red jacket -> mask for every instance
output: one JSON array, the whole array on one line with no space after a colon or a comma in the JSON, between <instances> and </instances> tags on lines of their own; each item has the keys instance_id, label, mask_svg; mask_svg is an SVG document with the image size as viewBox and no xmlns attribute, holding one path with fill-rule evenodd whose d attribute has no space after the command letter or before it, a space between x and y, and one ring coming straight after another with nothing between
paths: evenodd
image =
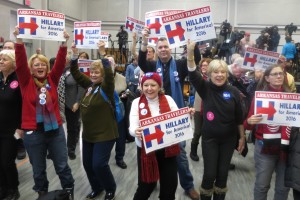
<instances>
[{"instance_id":1,"label":"red jacket","mask_svg":"<svg viewBox=\"0 0 300 200\"><path fill-rule=\"evenodd\" d=\"M17 65L16 72L18 77L23 100L22 107L22 123L21 128L29 130L34 130L37 128L36 115L37 86L36 85L31 74L30 69L28 66L27 58L25 49L23 44L16 44L16 48L15 52L16 56L16 67ZM60 77L62 74L65 67L66 59L67 47L63 47L61 46L56 57L56 61L53 68L49 74L47 75L47 79L51 89L49 90L54 106L55 113L58 125L62 125L62 121L60 117L58 101L57 89Z\"/></svg>"}]
</instances>

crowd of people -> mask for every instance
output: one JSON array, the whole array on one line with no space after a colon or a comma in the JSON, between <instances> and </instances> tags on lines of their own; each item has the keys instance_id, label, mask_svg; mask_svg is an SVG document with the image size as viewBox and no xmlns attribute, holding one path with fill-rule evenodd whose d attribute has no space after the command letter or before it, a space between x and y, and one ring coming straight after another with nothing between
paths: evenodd
<instances>
[{"instance_id":1,"label":"crowd of people","mask_svg":"<svg viewBox=\"0 0 300 200\"><path fill-rule=\"evenodd\" d=\"M115 57L106 54L105 43L101 41L97 44L101 59L92 62L90 68L90 76L81 73L78 66L78 59L89 59L88 53L78 50L74 44L67 51L69 34L64 32L65 41L60 45L55 59L48 59L39 51L31 56L28 61L24 44L19 35L18 26L14 31L16 42L8 41L6 46L0 53L0 105L1 119L3 124L0 128L0 200L16 200L20 198L18 172L15 161L18 148L18 139L22 138L32 167L34 184L33 189L38 195L38 199L42 199L48 195L49 182L47 178L47 169L46 158L51 159L67 199L78 199L74 194L74 179L67 159L76 160L76 147L80 138L82 143L82 161L91 189L90 193L86 194L86 199L94 199L105 191L105 200L112 200L116 198L117 183L108 163L115 145L115 161L120 168L126 169L127 165L124 161L126 142L133 138L137 147L137 158L138 184L134 196L129 198L140 200L149 199L159 180L159 199L167 200L175 199L178 182L188 197L193 200L221 200L226 198L228 173L231 167L231 161L234 151L246 156L247 147L245 130L251 130L253 135L255 171L254 200L266 200L273 172L277 173L274 199L287 200L290 188L293 189L294 199L300 199L300 178L299 153L300 149L299 128L260 123L263 118L262 113L254 113L254 91L289 92L297 92L293 76L287 72L291 60L295 59L296 47L291 43L292 39L288 34L278 63L264 69L256 68L251 72L242 69L243 57L247 47L259 47L250 38L250 33L246 32L239 40L232 27L225 23L221 29L219 44L218 58L213 58L212 54L202 49L194 42L187 41L185 56L178 60L174 58L167 39L163 37L159 38L155 48L148 45L149 30L146 26L142 32L142 43L138 53L135 48L136 34L132 34L134 43L131 64L127 66L124 76L116 71ZM183 89L187 76L195 92L194 108L188 110L193 117L195 126L189 157L194 161L199 162L198 148L200 136L204 170L199 191L194 184L194 178L190 170L186 150L186 140L147 154L142 141L143 129L140 125L140 120L185 107ZM119 103L125 105L123 117L117 121L116 108ZM128 36L121 27L118 38L127 41ZM262 48L274 51L279 46L265 44ZM66 122L66 134L62 124ZM128 94L133 94L130 102ZM116 99L115 94L122 98Z\"/></svg>"}]
</instances>

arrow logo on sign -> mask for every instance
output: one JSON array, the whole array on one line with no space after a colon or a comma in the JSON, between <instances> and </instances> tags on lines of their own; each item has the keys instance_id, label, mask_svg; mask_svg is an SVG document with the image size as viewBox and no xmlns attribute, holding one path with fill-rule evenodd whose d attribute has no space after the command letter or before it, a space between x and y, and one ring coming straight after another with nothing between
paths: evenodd
<instances>
[{"instance_id":1,"label":"arrow logo on sign","mask_svg":"<svg viewBox=\"0 0 300 200\"><path fill-rule=\"evenodd\" d=\"M134 24L132 21L130 25L128 20L126 23L126 29L128 29L129 28L131 32L134 28Z\"/></svg>"},{"instance_id":2,"label":"arrow logo on sign","mask_svg":"<svg viewBox=\"0 0 300 200\"><path fill-rule=\"evenodd\" d=\"M19 28L24 29L30 29L30 34L33 34L39 26L36 24L35 18L33 19L34 18L30 18L30 23L22 22L19 23Z\"/></svg>"},{"instance_id":3,"label":"arrow logo on sign","mask_svg":"<svg viewBox=\"0 0 300 200\"><path fill-rule=\"evenodd\" d=\"M274 107L274 102L269 102L269 106L267 107L257 107L257 113L266 114L268 114L268 120L271 120L276 112L276 109Z\"/></svg>"},{"instance_id":4,"label":"arrow logo on sign","mask_svg":"<svg viewBox=\"0 0 300 200\"><path fill-rule=\"evenodd\" d=\"M83 29L80 30L80 32L79 34L77 28L75 31L75 44L77 45L79 40L80 42L81 40L81 45L83 45L83 41L84 37L83 33Z\"/></svg>"},{"instance_id":5,"label":"arrow logo on sign","mask_svg":"<svg viewBox=\"0 0 300 200\"><path fill-rule=\"evenodd\" d=\"M148 24L148 28L151 29L155 29L155 32L158 33L159 33L161 26L161 25L158 18L157 19L156 17L155 22L156 23Z\"/></svg>"},{"instance_id":6,"label":"arrow logo on sign","mask_svg":"<svg viewBox=\"0 0 300 200\"><path fill-rule=\"evenodd\" d=\"M256 57L257 59L257 55L255 54L251 59L250 54L251 53L246 53L246 55L244 61L244 65L247 65L248 61L249 63L250 61L252 68L257 61Z\"/></svg>"},{"instance_id":7,"label":"arrow logo on sign","mask_svg":"<svg viewBox=\"0 0 300 200\"><path fill-rule=\"evenodd\" d=\"M181 41L184 35L185 30L179 25L176 23L176 29L174 30L172 30L168 32L167 33L168 38L172 38L176 36L180 36L179 37Z\"/></svg>"},{"instance_id":8,"label":"arrow logo on sign","mask_svg":"<svg viewBox=\"0 0 300 200\"><path fill-rule=\"evenodd\" d=\"M157 144L158 142L159 144L162 139L164 135L164 131L163 133L159 128L155 127L155 132L148 135L143 136L145 137L145 142L149 142L156 139L157 140Z\"/></svg>"}]
</instances>

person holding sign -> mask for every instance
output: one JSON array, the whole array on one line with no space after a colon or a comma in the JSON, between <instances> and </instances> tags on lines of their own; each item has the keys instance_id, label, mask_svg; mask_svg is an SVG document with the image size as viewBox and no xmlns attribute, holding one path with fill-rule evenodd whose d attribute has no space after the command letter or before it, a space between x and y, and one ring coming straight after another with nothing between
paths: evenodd
<instances>
[{"instance_id":1,"label":"person holding sign","mask_svg":"<svg viewBox=\"0 0 300 200\"><path fill-rule=\"evenodd\" d=\"M240 134L240 138L237 150L240 154L243 151L245 143L245 138L243 124L243 118L241 110L240 93L236 88L228 84L227 84L229 73L227 65L223 60L214 60L209 63L207 73L209 81L203 79L200 72L196 69L196 65L193 59L193 51L195 44L194 42L188 44L187 51L187 64L189 68L189 77L192 84L202 99L203 105L202 145L202 152L204 164L204 172L200 192L201 200L210 200L213 194L214 199L223 200L225 197L227 190L227 180L230 163L236 144L238 132Z\"/></svg>"},{"instance_id":2,"label":"person holding sign","mask_svg":"<svg viewBox=\"0 0 300 200\"><path fill-rule=\"evenodd\" d=\"M27 58L24 44L21 38L18 38L19 32L19 27L16 27L13 33L16 38L16 72L18 77L23 99L22 106L22 129L26 130L24 136L24 143L32 165L34 181L35 184L33 188L39 195L39 197L45 195L48 191L49 183L46 174L46 156L48 151L51 156L56 172L60 179L62 187L68 192L73 200L74 180L67 162L68 159L65 135L59 110L57 92L58 83L64 69L66 61L67 47L66 43L69 38L69 34L64 31L64 38L67 40L60 46L53 69L50 72L50 66L48 58L40 54L36 54L32 55L27 63Z\"/></svg>"},{"instance_id":3,"label":"person holding sign","mask_svg":"<svg viewBox=\"0 0 300 200\"><path fill-rule=\"evenodd\" d=\"M259 124L263 118L261 113L254 114L254 105L255 99L254 97L248 115L244 123L245 130L253 130L255 127L255 142L254 157L256 173L256 177L254 189L254 200L267 199L268 190L269 190L273 172L276 172L275 192L274 199L286 200L288 198L289 188L285 187L284 182L284 175L286 167L286 154L288 149L290 129L289 127L267 124ZM272 65L266 69L257 86L258 91L287 92L289 92L288 86L285 78L283 68L279 65Z\"/></svg>"},{"instance_id":4,"label":"person holding sign","mask_svg":"<svg viewBox=\"0 0 300 200\"><path fill-rule=\"evenodd\" d=\"M160 190L159 199L175 199L175 195L178 182L176 157L180 151L179 145L177 144L146 154L145 149L142 143L142 135L143 129L140 125L139 120L159 115L166 112L173 111L178 109L177 105L171 97L163 94L161 87L162 85L162 81L159 75L153 72L147 72L143 77L141 81L141 85L143 93L140 98L135 99L132 104L130 115L130 125L129 130L131 135L134 136L137 146L138 181L138 187L133 199L136 200L147 200L150 196L155 187L158 180L160 180Z\"/></svg>"},{"instance_id":5,"label":"person holding sign","mask_svg":"<svg viewBox=\"0 0 300 200\"><path fill-rule=\"evenodd\" d=\"M162 37L158 39L156 49L158 57L158 61L150 61L146 60L147 54L148 39L149 33L149 28L145 26L142 32L142 45L139 54L138 64L143 72L157 72L161 76L163 84L163 88L166 94L171 96L174 100L179 108L183 108L185 106L182 92L185 78L188 74L187 61L186 59L175 60L171 54L172 51L168 42L167 38ZM199 199L199 194L194 188L193 177L189 168L189 165L185 150L186 142L180 142L180 153L177 158L178 170L179 175L180 183L185 192L190 198L194 200ZM190 59L195 60L196 63L199 63L201 58L200 53L198 47L194 48L193 55Z\"/></svg>"},{"instance_id":6,"label":"person holding sign","mask_svg":"<svg viewBox=\"0 0 300 200\"><path fill-rule=\"evenodd\" d=\"M81 73L78 67L78 55L74 54L70 64L71 68L71 73L78 84L86 90L80 102L80 111L83 125L82 138L82 142L83 146L82 151L82 155L83 165L87 175L92 191L86 197L86 199L94 199L105 190L106 191L105 200L111 200L115 198L116 184L114 177L108 164L112 149L119 135L118 134L117 123L115 118L114 83L113 73L110 61L107 59L93 61L90 67L90 77L86 76L85 74ZM105 94L109 100L109 102L106 101L103 94ZM105 43L100 40L100 44L104 47Z\"/></svg>"}]
</instances>

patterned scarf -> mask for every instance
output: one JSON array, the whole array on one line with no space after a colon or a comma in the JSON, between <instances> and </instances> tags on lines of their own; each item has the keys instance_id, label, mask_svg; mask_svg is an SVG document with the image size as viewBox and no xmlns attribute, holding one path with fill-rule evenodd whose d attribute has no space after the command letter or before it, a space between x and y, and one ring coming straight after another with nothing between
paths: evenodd
<instances>
[{"instance_id":1,"label":"patterned scarf","mask_svg":"<svg viewBox=\"0 0 300 200\"><path fill-rule=\"evenodd\" d=\"M66 73L63 73L63 74L60 78L57 90L58 94L59 105L60 113L61 118L63 122L67 121L65 119L65 85Z\"/></svg>"},{"instance_id":2,"label":"patterned scarf","mask_svg":"<svg viewBox=\"0 0 300 200\"><path fill-rule=\"evenodd\" d=\"M45 132L53 130L58 129L58 125L54 109L54 105L52 101L51 96L48 90L50 90L51 89L48 83L47 79L45 79L43 83L39 82L35 77L34 80L37 86L37 90L36 107L36 113L37 123L43 123ZM46 99L45 97L46 102L44 105L40 104L40 95L42 94L41 89L42 87L46 88L46 90L44 94L46 95Z\"/></svg>"},{"instance_id":3,"label":"patterned scarf","mask_svg":"<svg viewBox=\"0 0 300 200\"><path fill-rule=\"evenodd\" d=\"M169 72L170 81L171 89L171 95L174 100L179 108L183 108L185 106L184 103L182 91L179 75L177 69L176 63L174 59L175 58L171 58ZM156 71L161 77L163 83L163 75L162 62L158 59L156 66Z\"/></svg>"},{"instance_id":4,"label":"patterned scarf","mask_svg":"<svg viewBox=\"0 0 300 200\"><path fill-rule=\"evenodd\" d=\"M265 131L263 134L263 146L261 152L261 153L271 155L279 155L281 160L286 160L289 143L291 128L291 127L267 124L266 127ZM273 88L269 85L269 91L278 92L284 92L283 88L277 89Z\"/></svg>"},{"instance_id":5,"label":"patterned scarf","mask_svg":"<svg viewBox=\"0 0 300 200\"><path fill-rule=\"evenodd\" d=\"M158 165L155 152L151 152L147 154L146 155L145 148L142 141L141 160L141 180L144 182L149 183L156 182L159 178L159 172ZM146 115L141 115L142 109L140 105L139 107L139 120L151 117L151 112L149 108L147 99L146 99L145 95L141 95L139 102L139 105L143 103L145 106L142 108L147 110L147 111ZM160 114L171 111L170 107L166 98L165 95L159 95L159 104ZM165 157L172 157L176 156L180 153L180 149L178 144L176 144L168 147L164 148L165 152Z\"/></svg>"}]
</instances>

